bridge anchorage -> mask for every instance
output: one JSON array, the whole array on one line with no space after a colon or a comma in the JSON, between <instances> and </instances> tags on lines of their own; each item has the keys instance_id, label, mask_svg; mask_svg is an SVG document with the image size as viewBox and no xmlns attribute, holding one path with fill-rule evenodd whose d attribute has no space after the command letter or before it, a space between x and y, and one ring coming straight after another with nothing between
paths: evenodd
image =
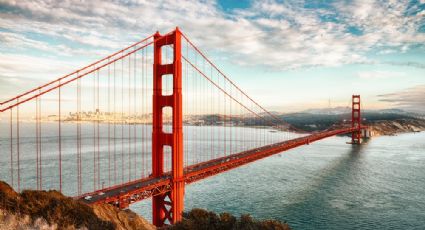
<instances>
[{"instance_id":1,"label":"bridge anchorage","mask_svg":"<svg viewBox=\"0 0 425 230\"><path fill-rule=\"evenodd\" d=\"M3 130L9 130L8 143L4 142L0 154L10 155L9 169L4 170L3 176L9 173L9 183L19 191L23 188L36 189L56 189L87 204L108 203L123 209L135 202L152 198L152 209L153 225L162 226L180 221L184 207L185 185L222 173L275 154L333 136L351 134L351 144L360 144L366 127L362 125L360 95L352 95L351 125L345 124L319 132L307 133L294 127L261 106L243 91L199 50L177 27L173 32L162 35L156 33L128 47L74 72L0 103L0 115L8 122ZM20 166L24 159L26 163L36 161L27 167ZM23 111L27 116L24 125L21 120ZM32 111L35 122L28 120Z\"/></svg>"}]
</instances>

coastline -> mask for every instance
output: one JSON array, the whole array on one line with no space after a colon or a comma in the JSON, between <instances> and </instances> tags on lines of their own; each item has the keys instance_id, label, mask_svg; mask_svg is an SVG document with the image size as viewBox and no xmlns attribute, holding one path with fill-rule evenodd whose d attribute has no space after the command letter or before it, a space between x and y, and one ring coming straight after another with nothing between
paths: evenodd
<instances>
[{"instance_id":1,"label":"coastline","mask_svg":"<svg viewBox=\"0 0 425 230\"><path fill-rule=\"evenodd\" d=\"M373 137L380 136L394 136L399 134L408 133L412 133L421 132L425 131L425 120L417 119L397 119L399 120L394 120L390 121L386 120L379 121L375 121L370 123L366 123L366 124L373 133Z\"/></svg>"}]
</instances>

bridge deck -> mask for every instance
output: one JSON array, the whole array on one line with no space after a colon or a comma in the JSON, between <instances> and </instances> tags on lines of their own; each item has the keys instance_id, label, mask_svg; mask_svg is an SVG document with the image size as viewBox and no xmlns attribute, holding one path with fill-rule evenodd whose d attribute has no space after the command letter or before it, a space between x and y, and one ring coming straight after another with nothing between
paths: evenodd
<instances>
[{"instance_id":1,"label":"bridge deck","mask_svg":"<svg viewBox=\"0 0 425 230\"><path fill-rule=\"evenodd\" d=\"M329 137L354 132L356 129L350 127L348 128L320 132L290 140L269 145L238 153L189 166L184 169L186 185L205 178L240 166L281 152L290 149ZM126 183L83 195L75 198L89 204L100 203L110 203L123 208L128 207L129 204L170 191L171 191L171 177L168 173L163 176L158 178L151 177Z\"/></svg>"}]
</instances>

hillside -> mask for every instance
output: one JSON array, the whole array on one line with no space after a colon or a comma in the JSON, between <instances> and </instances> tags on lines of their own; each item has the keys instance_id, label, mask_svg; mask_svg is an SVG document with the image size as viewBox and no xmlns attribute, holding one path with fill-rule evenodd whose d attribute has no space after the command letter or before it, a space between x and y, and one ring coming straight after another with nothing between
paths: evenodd
<instances>
[{"instance_id":1,"label":"hillside","mask_svg":"<svg viewBox=\"0 0 425 230\"><path fill-rule=\"evenodd\" d=\"M373 131L373 132L375 136L386 135L395 135L399 133L416 132L425 131L425 120L419 119L410 118L410 119L385 120L381 120L372 122L367 122L366 125L368 125L370 130Z\"/></svg>"},{"instance_id":2,"label":"hillside","mask_svg":"<svg viewBox=\"0 0 425 230\"><path fill-rule=\"evenodd\" d=\"M254 230L292 230L287 223L283 223L279 221L273 220L254 220L251 216L247 215L241 215L240 218L237 218L232 215L228 213L222 213L218 215L216 213L207 211L202 209L194 209L189 212L183 214L183 220L175 225L167 227L166 229L173 230L197 230L201 229L214 230L247 230L245 229Z\"/></svg>"},{"instance_id":3,"label":"hillside","mask_svg":"<svg viewBox=\"0 0 425 230\"><path fill-rule=\"evenodd\" d=\"M407 112L402 110L391 109L386 110L370 111L363 111L362 116L364 125L370 126L376 135L394 135L398 133L410 132L425 131L425 118L421 115ZM351 125L351 109L343 107L332 110L308 110L300 113L280 114L274 113L281 119L282 125L284 121L292 126L280 127L285 130L292 131L302 130L307 131L316 131L325 130L335 125ZM276 125L276 119L265 120L257 117L249 116L225 116L214 114L216 115L204 115L191 117L191 121L186 123L191 125L240 126L259 127Z\"/></svg>"},{"instance_id":4,"label":"hillside","mask_svg":"<svg viewBox=\"0 0 425 230\"><path fill-rule=\"evenodd\" d=\"M79 202L67 197L56 191L35 191L27 190L20 193L15 192L8 184L0 181L0 229L100 229L104 230L113 229L131 229L152 230L156 228L141 217L129 210L120 210L117 208L106 204L90 206Z\"/></svg>"},{"instance_id":5,"label":"hillside","mask_svg":"<svg viewBox=\"0 0 425 230\"><path fill-rule=\"evenodd\" d=\"M135 213L129 210L120 210L113 206L105 204L90 206L63 195L56 191L38 191L26 190L21 193L16 193L7 183L0 181L0 229L4 230L21 229L65 229L69 230L78 229L92 229L107 230L111 229L126 230L153 230L157 228ZM288 224L273 220L266 220L262 221L256 220L247 215L242 215L239 219L227 213L221 213L220 215L200 209L194 209L189 212L184 214L183 220L175 225L166 227L165 229L188 230L202 229L219 230L240 230L244 229L261 230L290 230Z\"/></svg>"},{"instance_id":6,"label":"hillside","mask_svg":"<svg viewBox=\"0 0 425 230\"><path fill-rule=\"evenodd\" d=\"M375 135L394 135L398 133L412 132L425 131L425 120L413 114L386 111L384 112L366 112L362 114L364 119L363 124L370 127L372 131L374 131ZM347 113L335 114L326 114L320 113L316 114L312 113L295 113L293 114L282 115L281 118L298 128L309 131L323 130L328 128L335 124L339 124L344 123L348 125L350 124L351 114Z\"/></svg>"}]
</instances>

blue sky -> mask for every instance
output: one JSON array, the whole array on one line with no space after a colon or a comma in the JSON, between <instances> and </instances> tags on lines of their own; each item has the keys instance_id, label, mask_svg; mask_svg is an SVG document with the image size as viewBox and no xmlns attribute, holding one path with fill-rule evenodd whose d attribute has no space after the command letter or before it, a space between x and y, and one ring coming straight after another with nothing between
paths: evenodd
<instances>
[{"instance_id":1,"label":"blue sky","mask_svg":"<svg viewBox=\"0 0 425 230\"><path fill-rule=\"evenodd\" d=\"M365 108L373 109L399 107L414 111L425 112L425 0L393 0L389 1L367 0L339 1L276 1L272 0L256 1L196 1L192 0L180 1L97 1L16 1L0 0L0 88L3 99L69 72L130 44L158 30L164 33L178 26L228 75L251 96L269 109L283 112L298 111L310 108L328 107L329 98L334 106L346 106L352 93L362 94Z\"/></svg>"}]
</instances>

